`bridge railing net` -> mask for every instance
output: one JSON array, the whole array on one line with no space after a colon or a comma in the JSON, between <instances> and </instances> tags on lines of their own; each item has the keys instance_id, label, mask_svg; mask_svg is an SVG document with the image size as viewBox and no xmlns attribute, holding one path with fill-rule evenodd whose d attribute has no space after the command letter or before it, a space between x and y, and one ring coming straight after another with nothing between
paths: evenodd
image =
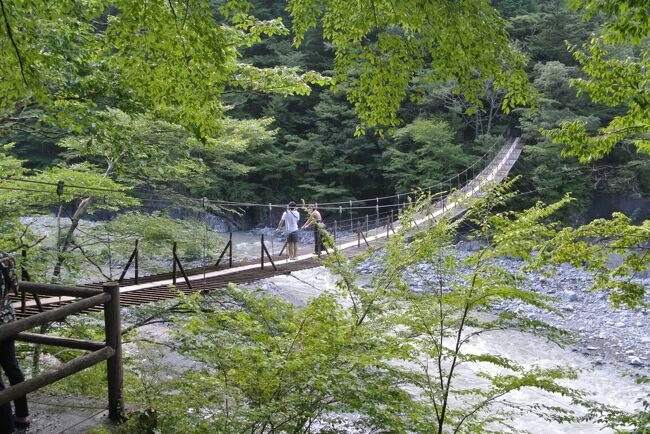
<instances>
[{"instance_id":1,"label":"bridge railing net","mask_svg":"<svg viewBox=\"0 0 650 434\"><path fill-rule=\"evenodd\" d=\"M133 278L137 270L139 277L171 273L176 255L177 269L208 270L213 266L229 239L234 220L255 208L263 208L267 216L257 228L234 232L232 249L235 263L259 259L262 234L269 253L279 254L286 239L285 233L273 231L287 205L232 202L202 198L189 198L174 194L164 195L135 190L132 195L138 198L137 203L122 204L120 197L95 192L91 206L78 218L79 206L87 192L82 189L72 200L62 201L57 208L20 218L21 229L26 235L15 250L19 265L26 270L28 278L45 282L94 282ZM359 230L367 237L391 232L403 208L425 195L431 198L430 210L442 209L458 195L473 193L509 148L507 143L503 148L495 145L463 171L437 184L388 196L317 204L325 227L338 244L357 239ZM314 244L314 230L309 228L300 232L301 253L312 251ZM57 184L43 185L35 186L41 190L56 189ZM299 205L303 223L307 212L303 205ZM222 263L228 264L228 250Z\"/></svg>"},{"instance_id":2,"label":"bridge railing net","mask_svg":"<svg viewBox=\"0 0 650 434\"><path fill-rule=\"evenodd\" d=\"M223 224L215 218L213 211L199 203L186 203L176 198L162 199L140 195L136 205L125 206L100 199L78 218L76 214L84 192L78 198L61 203L60 208L48 210L19 218L20 231L26 236L12 249L20 270L25 270L23 278L35 281L65 283L84 283L117 280L121 277L126 266L131 262L124 278L134 277L137 267L139 276L145 276L171 272L175 253L182 266L187 269L206 266L215 262L220 250L225 244Z\"/></svg>"}]
</instances>

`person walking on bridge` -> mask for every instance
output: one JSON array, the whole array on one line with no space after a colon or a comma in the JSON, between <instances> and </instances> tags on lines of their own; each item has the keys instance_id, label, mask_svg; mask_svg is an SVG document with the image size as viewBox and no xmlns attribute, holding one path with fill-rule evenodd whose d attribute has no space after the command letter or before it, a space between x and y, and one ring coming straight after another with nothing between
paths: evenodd
<instances>
[{"instance_id":1,"label":"person walking on bridge","mask_svg":"<svg viewBox=\"0 0 650 434\"><path fill-rule=\"evenodd\" d=\"M325 226L322 222L322 215L318 210L316 204L309 204L308 208L309 210L309 216L304 224L300 229L306 229L314 225L314 238L315 254L320 255L320 254L324 248L320 231Z\"/></svg>"},{"instance_id":2,"label":"person walking on bridge","mask_svg":"<svg viewBox=\"0 0 650 434\"><path fill-rule=\"evenodd\" d=\"M295 202L291 201L288 205L287 209L283 214L276 230L279 231L283 223L285 223L287 235L287 245L289 257L290 260L297 260L298 227L300 216L299 212L297 211Z\"/></svg>"},{"instance_id":3,"label":"person walking on bridge","mask_svg":"<svg viewBox=\"0 0 650 434\"><path fill-rule=\"evenodd\" d=\"M15 263L14 259L0 250L0 326L16 320L15 313L10 300L10 292L17 292L18 283L15 271ZM27 428L30 424L26 396L15 399L15 420L12 412L11 403L0 405L0 434L11 433L17 428ZM12 386L25 380L16 358L15 338L11 337L0 341L0 363ZM0 376L0 391L5 388Z\"/></svg>"}]
</instances>

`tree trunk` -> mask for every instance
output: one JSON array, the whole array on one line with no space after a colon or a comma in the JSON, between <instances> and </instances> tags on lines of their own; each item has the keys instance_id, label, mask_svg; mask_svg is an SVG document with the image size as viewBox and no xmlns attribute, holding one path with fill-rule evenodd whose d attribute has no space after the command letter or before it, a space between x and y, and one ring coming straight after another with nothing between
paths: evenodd
<instances>
[{"instance_id":1,"label":"tree trunk","mask_svg":"<svg viewBox=\"0 0 650 434\"><path fill-rule=\"evenodd\" d=\"M71 223L66 234L65 238L59 247L59 254L53 272L53 282L60 280L61 268L65 259L64 253L67 251L71 244L75 230L76 230L82 217L92 202L92 197L87 197L82 199L71 219Z\"/></svg>"}]
</instances>

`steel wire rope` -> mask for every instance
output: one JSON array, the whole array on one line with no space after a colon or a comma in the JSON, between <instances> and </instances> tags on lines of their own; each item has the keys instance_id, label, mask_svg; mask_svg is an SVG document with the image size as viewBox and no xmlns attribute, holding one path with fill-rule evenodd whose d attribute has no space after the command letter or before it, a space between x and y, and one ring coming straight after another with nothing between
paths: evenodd
<instances>
[{"instance_id":1,"label":"steel wire rope","mask_svg":"<svg viewBox=\"0 0 650 434\"><path fill-rule=\"evenodd\" d=\"M444 180L432 185L420 187L420 188L406 192L402 192L391 195L372 198L356 199L349 199L344 201L334 202L322 202L318 203L319 209L338 210L345 204L375 201L380 201L397 198L401 196L405 196L419 194L427 190L434 189L440 186L450 185L453 180L457 181L457 187L460 187L460 176L480 162L485 160L485 157L489 155L497 145L496 141L490 149L471 165L459 172ZM252 207L257 207L270 206L266 204L251 202L242 202L210 199L210 202L220 205L227 206ZM350 207L346 209L364 209L375 208L375 206L360 206ZM380 208L389 207L396 207L396 203L379 205ZM287 205L271 205L275 208L285 208ZM486 168L490 165L485 165Z\"/></svg>"},{"instance_id":2,"label":"steel wire rope","mask_svg":"<svg viewBox=\"0 0 650 434\"><path fill-rule=\"evenodd\" d=\"M468 171L484 160L488 156L496 146L496 141L489 150L484 155L458 174L436 184L405 193L398 193L393 195L374 198L376 202L375 206L361 206L351 207L352 202L367 202L373 199L361 199L349 200L345 202L327 202L323 205L340 204L348 204L348 211L350 212L352 232L353 228L352 210L367 209L375 208L377 211L381 208L399 209L400 204L390 204L378 205L379 200L384 200L397 197L398 198L402 195L420 194L425 190L430 190L435 187L444 185L447 180L450 184L455 176L457 180L457 185L460 190L460 174ZM218 206L241 207L249 207L268 206L263 204L216 200L208 200ZM164 203L168 204L167 208L180 205L168 199L164 199L141 197L134 197L144 202L153 203ZM122 190L105 189L96 187L87 187L71 185L67 187L104 191L127 193ZM16 189L33 192L47 192L45 191L33 190L14 188L1 188L7 190L16 190ZM181 195L182 199L189 202L198 200L198 199ZM57 184L40 181L33 181L39 184L56 186ZM379 216L386 213L376 213L376 230L379 226ZM104 195L104 200L110 197L112 199L123 199L123 197ZM320 208L326 210L336 210L336 207L321 206ZM274 206L269 204L269 208L278 207L284 207L284 205L278 205ZM342 214L342 206L338 206L339 214ZM20 178L16 181L23 181ZM440 198L444 201L445 197ZM489 163L485 167L489 167ZM474 177L470 182L474 181ZM338 221L342 221L341 217Z\"/></svg>"},{"instance_id":3,"label":"steel wire rope","mask_svg":"<svg viewBox=\"0 0 650 434\"><path fill-rule=\"evenodd\" d=\"M372 200L376 201L397 198L401 196L415 194L442 186L456 178L459 184L460 174L464 173L484 159L489 155L496 146L496 141L487 152L464 170L454 175L447 179L434 184L406 192L402 192L391 195L373 198L357 199L350 199L345 201L333 202L326 202L319 204L319 208L324 209L337 209L334 207L329 207L326 205L349 205L348 209L350 212L354 209L369 209L373 206L361 206L351 207L352 203L368 202ZM245 207L254 207L269 206L275 208L284 208L285 205L270 205L252 202L243 202L208 199L209 203L222 206ZM129 191L87 186L81 186L73 184L65 184L65 187L87 190L103 191L117 193L126 193ZM155 196L139 194L132 195L133 198L150 202L167 203L171 201L170 199L160 199ZM48 185L57 186L57 183L9 177L0 177L0 180L12 180L18 182L29 182L44 185ZM182 200L193 202L200 202L202 199L181 195ZM395 207L395 204L385 204L378 207ZM123 197L103 195L109 197L116 199L123 199ZM33 192L42 192L46 193L48 191L31 190ZM26 191L30 190L22 189Z\"/></svg>"},{"instance_id":4,"label":"steel wire rope","mask_svg":"<svg viewBox=\"0 0 650 434\"><path fill-rule=\"evenodd\" d=\"M57 183L35 180L24 178L4 177L0 177L0 180L8 180L16 182L32 183L36 184L47 185L52 185L56 186ZM114 192L124 192L125 190L110 189L106 188L99 187L85 186L81 186L73 184L65 184L66 188L80 189L89 190L99 191Z\"/></svg>"},{"instance_id":5,"label":"steel wire rope","mask_svg":"<svg viewBox=\"0 0 650 434\"><path fill-rule=\"evenodd\" d=\"M136 190L134 195L130 197L140 200L145 200L164 203L169 202L173 202L174 199L178 199L200 203L202 199L180 194L177 198L169 199L160 199L158 195L145 194ZM127 194L137 187L127 187L124 189L113 189L89 186L82 186L74 184L70 184L64 183L64 187L83 190L100 191L115 193L122 193ZM6 181L8 180L16 182L32 183L41 185L58 186L59 183L27 179L25 178L0 177L0 181ZM11 189L46 193L49 191L37 190L28 190L15 187ZM121 196L115 196L103 195L103 197L108 197L118 199L125 199ZM6 190L10 188L2 188Z\"/></svg>"},{"instance_id":6,"label":"steel wire rope","mask_svg":"<svg viewBox=\"0 0 650 434\"><path fill-rule=\"evenodd\" d=\"M381 200L392 199L398 197L417 193L430 188L435 188L436 186L443 185L448 181L452 180L472 167L482 161L494 150L498 143L496 140L489 149L473 163L462 171L458 173L453 175L448 179L428 186L424 186L417 189L406 192L400 192L393 195L385 196L376 198L358 199L352 200L352 202L364 202L377 199ZM326 202L320 205L332 205L347 204L349 201L341 201L339 202Z\"/></svg>"},{"instance_id":7,"label":"steel wire rope","mask_svg":"<svg viewBox=\"0 0 650 434\"><path fill-rule=\"evenodd\" d=\"M319 204L319 208L324 209L330 209L326 205L339 205L364 202L368 202L372 200L384 200L396 198L407 195L416 194L444 185L455 178L460 179L460 175L466 172L485 159L495 148L498 142L496 141L492 145L489 150L462 171L444 180L428 186L424 186L407 192L400 192L393 195L383 196L374 198L356 199L352 199L336 202L326 202ZM208 199L209 202L217 205L247 207L253 207L270 206L265 204L250 202L243 202ZM82 186L74 184L65 184L65 188L70 188L95 191L103 191L115 193L126 193L130 190L112 189L88 186ZM58 186L57 183L20 178L8 177L0 177L0 180L9 180L17 182L34 183L44 185ZM156 196L149 195L144 195L142 193L131 196L139 200L146 200L152 202L170 202L170 199L160 199ZM181 195L182 200L201 202L202 199ZM12 188L18 190L47 193L47 191L32 190L16 188ZM352 207L350 205L348 209L363 209L372 207ZM269 205L275 208L284 208L286 205ZM117 199L123 199L123 197L103 195L109 197ZM388 207L396 205L394 204L380 205L380 207ZM10 189L8 188L0 187L2 189Z\"/></svg>"},{"instance_id":8,"label":"steel wire rope","mask_svg":"<svg viewBox=\"0 0 650 434\"><path fill-rule=\"evenodd\" d=\"M0 190L19 191L31 192L38 193L51 193L50 191L31 189L29 189L17 187L6 187L0 186Z\"/></svg>"},{"instance_id":9,"label":"steel wire rope","mask_svg":"<svg viewBox=\"0 0 650 434\"><path fill-rule=\"evenodd\" d=\"M64 187L83 190L98 191L102 191L114 193L121 193L126 194L132 192L137 193L130 196L126 196L142 201L146 201L164 203L174 203L174 199L180 199L182 200L200 203L201 199L183 195L180 193L178 197L170 199L160 199L159 195L145 194L141 192L130 190L136 187L130 187L124 190L118 189L111 189L88 186L82 186L63 183ZM0 182L10 180L8 181L31 183L56 187L60 184L58 183L50 182L26 179L22 178L0 177ZM44 190L25 189L18 187L0 187L0 189L7 190L12 190L45 193L51 193L50 191ZM103 195L101 196L105 198L119 199L123 200L125 196Z\"/></svg>"},{"instance_id":10,"label":"steel wire rope","mask_svg":"<svg viewBox=\"0 0 650 434\"><path fill-rule=\"evenodd\" d=\"M456 179L459 186L460 175L465 173L482 161L495 149L498 142L496 141L492 145L489 150L476 160L469 166L462 171L457 173L446 179L437 183L428 186L424 186L407 192L402 192L391 195L373 198L355 199L349 199L344 201L334 202L322 202L318 204L319 209L340 209L337 207L328 207L328 205L351 205L351 203L356 203L392 199L421 193L426 190L430 190L440 186L444 186ZM251 202L243 202L214 199L207 199L212 203L223 206L242 207L259 207L286 208L286 205L280 204L276 205ZM369 206L359 206L355 207L349 206L348 209L357 209L372 208ZM387 204L378 206L382 207L395 207L395 204ZM195 200L194 198L189 198Z\"/></svg>"},{"instance_id":11,"label":"steel wire rope","mask_svg":"<svg viewBox=\"0 0 650 434\"><path fill-rule=\"evenodd\" d=\"M14 187L0 186L0 190L15 191L20 191L36 193L52 193L52 191L41 189L30 189L18 187ZM133 198L143 202L158 203L163 203L170 204L170 206L174 206L173 202L171 205L169 199L157 199L145 198L130 196ZM94 199L113 199L117 201L123 201L126 197L122 196L103 195ZM55 186L58 184L47 184L50 185Z\"/></svg>"}]
</instances>

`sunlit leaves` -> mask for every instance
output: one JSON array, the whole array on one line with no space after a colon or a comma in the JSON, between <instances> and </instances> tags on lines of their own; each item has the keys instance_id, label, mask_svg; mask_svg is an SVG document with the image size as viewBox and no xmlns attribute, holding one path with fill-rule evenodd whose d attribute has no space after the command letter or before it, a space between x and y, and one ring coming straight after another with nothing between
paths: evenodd
<instances>
[{"instance_id":1,"label":"sunlit leaves","mask_svg":"<svg viewBox=\"0 0 650 434\"><path fill-rule=\"evenodd\" d=\"M581 65L588 78L572 80L572 84L582 93L588 94L594 102L601 103L614 107L621 107L626 111L622 114L615 116L606 127L600 129L594 134L587 131L584 124L580 122L567 122L561 128L543 132L556 142L567 144L566 154L576 156L583 162L601 158L610 152L618 144L624 141L632 142L640 152L650 153L650 76L649 72L650 64L648 46L641 41L650 34L650 25L647 5L633 1L621 0L613 1L589 0L575 1L571 2L575 8L587 11L587 17L591 17L602 11L610 21L606 24L601 37L595 37L580 50L571 47L575 58ZM618 58L610 53L608 43L622 44L629 43L640 45L635 55L624 58Z\"/></svg>"},{"instance_id":2,"label":"sunlit leaves","mask_svg":"<svg viewBox=\"0 0 650 434\"><path fill-rule=\"evenodd\" d=\"M221 8L222 16L214 3L202 0L174 1L158 1L108 0L47 2L41 1L19 2L8 0L3 2L7 14L7 20L13 31L13 40L9 39L4 20L0 30L3 35L0 44L0 68L3 78L0 88L0 117L36 103L46 109L42 121L78 131L91 123L94 109L108 105L133 113L149 112L162 119L180 125L198 137L209 137L219 132L224 112L220 99L224 88L244 84L244 88L273 93L284 75L288 79L282 83L281 95L308 93L307 85L314 83L323 84L327 79L309 72L297 75L294 71L278 69L250 74L245 83L236 77L241 67L238 62L240 48L259 42L262 37L285 34L287 30L280 20L260 21L247 14L247 1L233 1ZM275 82L272 87L268 82L271 76Z\"/></svg>"},{"instance_id":3,"label":"sunlit leaves","mask_svg":"<svg viewBox=\"0 0 650 434\"><path fill-rule=\"evenodd\" d=\"M348 83L347 94L362 122L358 132L362 133L365 126L382 125L392 126L399 123L396 112L405 97L408 84L423 68L430 67L438 80L456 79L459 92L475 103L482 94L485 81L493 79L498 87L504 86L508 91L502 107L506 110L527 101L532 93L522 70L524 58L509 46L504 23L487 2L470 0L458 2L379 1L350 2L338 0L312 1L289 1L289 8L294 20L295 43L299 45L306 31L316 26L320 20L325 38L333 43L336 49L334 83Z\"/></svg>"}]
</instances>

